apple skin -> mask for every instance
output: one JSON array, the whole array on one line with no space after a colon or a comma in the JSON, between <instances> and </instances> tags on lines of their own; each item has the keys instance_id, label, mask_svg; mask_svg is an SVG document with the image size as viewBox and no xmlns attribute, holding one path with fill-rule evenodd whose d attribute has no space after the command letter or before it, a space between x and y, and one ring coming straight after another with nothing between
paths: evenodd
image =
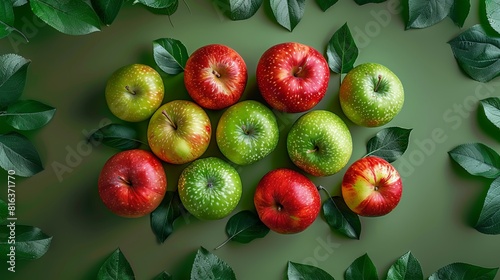
<instances>
[{"instance_id":1,"label":"apple skin","mask_svg":"<svg viewBox=\"0 0 500 280\"><path fill-rule=\"evenodd\" d=\"M381 126L391 121L402 109L404 102L404 89L400 80L393 72L383 65L375 63L365 63L357 66L347 73L341 84L339 95L341 107L346 116L354 123L361 126L370 127L376 127Z\"/></svg>"},{"instance_id":2,"label":"apple skin","mask_svg":"<svg viewBox=\"0 0 500 280\"><path fill-rule=\"evenodd\" d=\"M110 110L114 115L122 120L130 122L139 122L148 119L157 109L162 103L164 96L164 86L163 81L159 73L149 66L141 64L131 64L120 68L113 73L107 82L105 90L105 96L107 104Z\"/></svg>"},{"instance_id":3,"label":"apple skin","mask_svg":"<svg viewBox=\"0 0 500 280\"><path fill-rule=\"evenodd\" d=\"M109 210L119 216L132 218L141 217L149 214L159 206L166 192L167 186L167 179L161 161L155 156L151 152L139 149L133 149L119 152L108 159L102 169L98 179L98 189L101 200Z\"/></svg>"},{"instance_id":4,"label":"apple skin","mask_svg":"<svg viewBox=\"0 0 500 280\"><path fill-rule=\"evenodd\" d=\"M342 195L347 205L352 211L361 216L369 216L373 217L386 215L392 211L398 204L402 195L402 181L400 176L396 169L388 162L381 158L373 156L369 156L360 159L355 162L349 167L344 175L342 183Z\"/></svg>"},{"instance_id":5,"label":"apple skin","mask_svg":"<svg viewBox=\"0 0 500 280\"><path fill-rule=\"evenodd\" d=\"M272 111L267 107L261 103L253 100L245 100L233 105L224 112L219 120L216 130L216 141L219 148L223 155L232 162L239 165L248 165L256 162L262 159L268 155L276 148L279 138L279 130L276 118Z\"/></svg>"},{"instance_id":6,"label":"apple skin","mask_svg":"<svg viewBox=\"0 0 500 280\"><path fill-rule=\"evenodd\" d=\"M295 113L307 111L317 105L322 99L327 91L330 75L328 64L324 57L315 49L309 46L295 42L288 42L275 45L264 52L258 63L256 73L258 87L263 97L268 104L275 109L286 112Z\"/></svg>"},{"instance_id":7,"label":"apple skin","mask_svg":"<svg viewBox=\"0 0 500 280\"><path fill-rule=\"evenodd\" d=\"M265 225L275 232L283 234L291 234L301 232L311 225L317 217L320 211L321 201L319 193L315 185L310 179L298 172L287 168L279 168L268 172L259 182L255 191L254 198L254 204L260 219Z\"/></svg>"},{"instance_id":8,"label":"apple skin","mask_svg":"<svg viewBox=\"0 0 500 280\"><path fill-rule=\"evenodd\" d=\"M234 104L240 99L245 89L248 75L246 65L242 57L234 50L228 46L217 44L210 44L197 49L188 59L184 71L184 80L185 86L189 94L194 101L201 106L207 109L219 110Z\"/></svg>"},{"instance_id":9,"label":"apple skin","mask_svg":"<svg viewBox=\"0 0 500 280\"><path fill-rule=\"evenodd\" d=\"M182 164L193 161L201 156L207 149L210 142L212 129L210 119L204 110L194 102L185 100L175 100L164 104L154 113L149 122L147 133L149 145L153 153L163 161L174 164Z\"/></svg>"},{"instance_id":10,"label":"apple skin","mask_svg":"<svg viewBox=\"0 0 500 280\"><path fill-rule=\"evenodd\" d=\"M301 116L292 126L287 137L287 149L289 156L293 163L304 171L314 176L329 176L339 172L342 168L346 166L352 154L353 147L351 134L348 128L341 118L329 111L323 110L313 110Z\"/></svg>"},{"instance_id":11,"label":"apple skin","mask_svg":"<svg viewBox=\"0 0 500 280\"><path fill-rule=\"evenodd\" d=\"M178 186L179 195L182 202L187 211L197 218L203 220L214 220L221 219L229 215L237 206L241 197L242 189L242 184L239 174L230 164L219 158L215 157L210 157L195 160L184 169L179 177Z\"/></svg>"}]
</instances>

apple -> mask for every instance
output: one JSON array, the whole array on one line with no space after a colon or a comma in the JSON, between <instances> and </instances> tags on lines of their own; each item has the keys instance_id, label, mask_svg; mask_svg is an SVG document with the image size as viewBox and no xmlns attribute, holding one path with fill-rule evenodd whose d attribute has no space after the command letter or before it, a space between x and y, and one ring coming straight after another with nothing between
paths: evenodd
<instances>
[{"instance_id":1,"label":"apple","mask_svg":"<svg viewBox=\"0 0 500 280\"><path fill-rule=\"evenodd\" d=\"M122 120L130 122L139 122L148 119L157 109L162 103L164 96L164 86L163 81L159 73L149 66L141 64L133 64L122 67L114 72L108 80L105 89L105 96L107 104L110 110L114 115Z\"/></svg>"},{"instance_id":2,"label":"apple","mask_svg":"<svg viewBox=\"0 0 500 280\"><path fill-rule=\"evenodd\" d=\"M260 220L268 227L272 230L278 233L287 234L297 233L303 231L313 223L317 217L320 211L321 201L319 193L315 185L310 179L298 172L287 168L279 168L271 171L264 175L257 185L254 196L254 204Z\"/></svg>"},{"instance_id":3,"label":"apple","mask_svg":"<svg viewBox=\"0 0 500 280\"><path fill-rule=\"evenodd\" d=\"M309 46L295 42L288 42L275 45L264 52L259 61L257 66L256 75L258 87L263 97L268 104L275 109L282 111L291 113L304 112L316 106L324 96L327 90L330 76L330 72L327 61L317 50Z\"/></svg>"},{"instance_id":4,"label":"apple","mask_svg":"<svg viewBox=\"0 0 500 280\"><path fill-rule=\"evenodd\" d=\"M101 170L98 180L98 190L101 200L109 210L119 216L132 218L145 216L149 214L159 206L165 194L167 186L167 179L161 161L150 152L139 149L133 149L119 152L108 159Z\"/></svg>"},{"instance_id":5,"label":"apple","mask_svg":"<svg viewBox=\"0 0 500 280\"><path fill-rule=\"evenodd\" d=\"M352 211L361 216L380 216L385 215L392 211L398 204L402 195L402 181L398 172L390 163L383 159L375 156L367 156L356 161L350 166L344 175L342 182L342 195L347 205Z\"/></svg>"},{"instance_id":6,"label":"apple","mask_svg":"<svg viewBox=\"0 0 500 280\"><path fill-rule=\"evenodd\" d=\"M178 190L181 201L187 211L197 218L204 220L212 220L221 219L229 215L236 207L241 197L242 189L242 184L239 174L230 164L219 158L215 157L209 157L196 160L189 164L182 172L179 178L178 185Z\"/></svg>"},{"instance_id":7,"label":"apple","mask_svg":"<svg viewBox=\"0 0 500 280\"><path fill-rule=\"evenodd\" d=\"M396 75L386 67L380 64L374 63L366 63L357 66L347 73L341 84L339 95L341 107L346 116L354 123L361 126L370 127L376 127L384 125L390 121L401 111L404 101L404 91L402 83Z\"/></svg>"},{"instance_id":8,"label":"apple","mask_svg":"<svg viewBox=\"0 0 500 280\"><path fill-rule=\"evenodd\" d=\"M335 174L343 168L348 162L351 156L353 148L351 133L342 119L332 112L324 110L313 110L301 116L292 126L289 131L287 138L287 150L290 158L294 164L306 172L314 176L327 176Z\"/></svg>"},{"instance_id":9,"label":"apple","mask_svg":"<svg viewBox=\"0 0 500 280\"><path fill-rule=\"evenodd\" d=\"M241 97L245 89L247 81L247 70L246 65L242 57L234 50L228 46L217 44L210 44L197 49L188 59L184 71L184 80L185 86L189 94L194 101L201 106L207 109L212 109L216 110L225 108L236 103Z\"/></svg>"},{"instance_id":10,"label":"apple","mask_svg":"<svg viewBox=\"0 0 500 280\"><path fill-rule=\"evenodd\" d=\"M175 100L164 104L154 113L150 120L147 131L148 142L152 152L162 160L169 163L176 164L182 164L193 161L198 158L207 150L211 137L211 123L209 117L203 109L194 102L185 100Z\"/></svg>"},{"instance_id":11,"label":"apple","mask_svg":"<svg viewBox=\"0 0 500 280\"><path fill-rule=\"evenodd\" d=\"M222 115L219 120L216 130L216 141L219 148L223 155L232 162L239 165L247 165L259 161L271 153L276 148L279 138L279 131L276 117L270 109L261 103L253 100L246 100L237 103L228 108Z\"/></svg>"}]
</instances>

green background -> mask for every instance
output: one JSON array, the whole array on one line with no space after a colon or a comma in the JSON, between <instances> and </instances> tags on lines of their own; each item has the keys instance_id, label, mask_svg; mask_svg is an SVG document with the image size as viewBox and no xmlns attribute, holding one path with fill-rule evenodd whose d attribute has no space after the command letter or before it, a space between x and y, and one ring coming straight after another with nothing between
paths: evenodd
<instances>
[{"instance_id":1,"label":"green background","mask_svg":"<svg viewBox=\"0 0 500 280\"><path fill-rule=\"evenodd\" d=\"M472 1L471 12L462 30L449 19L424 30L404 30L403 16L391 12L390 4L397 1L359 6L350 0L343 0L336 4L326 12L322 12L314 1L307 1L303 19L291 33L275 22L267 3L251 19L235 22L222 15L211 1L189 1L190 11L181 1L178 11L171 17L155 15L142 8L128 5L123 8L114 23L100 32L84 36L68 36L40 23L25 7L18 9L17 23L30 39L28 45L15 35L0 41L0 54L17 53L31 60L23 99L34 99L58 108L54 119L43 129L27 134L40 152L46 170L29 179L18 178L16 190L18 224L37 226L54 239L49 250L39 261L17 261L16 274L8 273L4 262L0 267L0 279L94 279L101 264L119 246L133 268L137 279L150 279L165 270L178 279L187 279L197 249L201 246L211 250L226 239L224 230L227 219L207 222L190 217L176 221L174 233L162 244L158 244L150 227L149 218L127 219L112 215L101 202L97 190L97 180L101 167L116 150L105 146L90 146L85 144L85 135L105 122L119 122L106 107L104 93L106 81L113 71L126 64L143 63L156 67L152 58L152 40L169 37L182 41L190 53L204 45L212 43L226 44L239 52L247 63L249 78L244 98L262 100L256 87L255 70L260 55L272 45L287 41L296 41L310 45L324 53L329 38L347 21L360 50L356 64L373 61L387 66L399 76L405 88L405 105L400 114L385 127L396 126L413 129L409 147L404 156L394 163L403 177L404 188L402 200L396 209L387 216L375 218L361 218L362 228L360 240L350 240L331 230L321 217L304 232L292 235L269 234L248 244L230 243L214 252L232 267L238 279L283 279L287 261L313 264L325 270L337 279L342 279L345 269L359 256L368 253L382 277L397 258L410 250L420 262L426 277L441 267L454 262L464 262L486 267L500 267L500 237L481 234L473 228L491 180L470 176L450 160L447 151L462 143L483 142L499 152L498 130L492 130L478 111L478 100L490 96L499 96L499 79L484 84L473 81L460 71L447 42L469 27L480 22L477 1ZM249 166L239 167L244 189L241 201L236 211L253 208L253 191L259 179L272 168L293 166L287 155L285 145L286 133L299 114L285 114L276 112L280 126L280 144L267 159ZM327 95L315 109L329 109L344 119L352 132L354 151L349 164L364 155L366 142L382 128L360 128L345 119L338 102L339 75L332 73ZM166 87L165 101L188 98L181 75L163 76ZM312 180L324 186L333 194L338 195L345 167L339 174ZM175 189L178 176L184 166L165 165L170 190ZM58 177L52 165L57 162L72 169ZM209 149L205 155L221 156L213 137ZM214 128L223 111L209 112ZM147 121L136 125L144 141ZM5 201L6 191L0 195Z\"/></svg>"}]
</instances>

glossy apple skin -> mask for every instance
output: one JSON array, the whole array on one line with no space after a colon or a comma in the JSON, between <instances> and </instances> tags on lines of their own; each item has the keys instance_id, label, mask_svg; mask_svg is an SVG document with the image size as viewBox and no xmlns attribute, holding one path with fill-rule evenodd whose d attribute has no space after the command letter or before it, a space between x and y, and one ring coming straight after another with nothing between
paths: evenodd
<instances>
[{"instance_id":1,"label":"glossy apple skin","mask_svg":"<svg viewBox=\"0 0 500 280\"><path fill-rule=\"evenodd\" d=\"M142 121L148 119L157 109L162 103L164 95L164 85L160 74L155 70L149 66L141 64L133 64L122 67L113 73L107 82L105 90L105 96L108 107L115 116L125 121L134 122Z\"/></svg>"},{"instance_id":2,"label":"glossy apple skin","mask_svg":"<svg viewBox=\"0 0 500 280\"><path fill-rule=\"evenodd\" d=\"M248 75L246 65L242 57L234 50L228 46L217 44L210 44L202 47L196 50L188 59L184 70L184 80L185 86L189 94L194 101L201 106L207 109L219 110L234 104L240 99L245 89Z\"/></svg>"},{"instance_id":3,"label":"glossy apple skin","mask_svg":"<svg viewBox=\"0 0 500 280\"><path fill-rule=\"evenodd\" d=\"M98 189L101 200L109 210L119 216L132 218L141 217L149 214L158 207L164 197L167 187L167 179L161 161L149 151L135 149L119 152L108 159L102 169L98 179Z\"/></svg>"},{"instance_id":4,"label":"glossy apple skin","mask_svg":"<svg viewBox=\"0 0 500 280\"><path fill-rule=\"evenodd\" d=\"M279 168L268 172L258 183L254 196L254 204L260 219L268 227L275 232L285 234L291 234L301 232L311 225L317 217L320 211L321 200L318 190L312 181L305 176L298 172L287 168Z\"/></svg>"},{"instance_id":5,"label":"glossy apple skin","mask_svg":"<svg viewBox=\"0 0 500 280\"><path fill-rule=\"evenodd\" d=\"M322 99L327 91L330 74L328 64L325 59L318 51L311 47L306 45L294 42L287 42L273 46L264 52L258 63L256 73L258 87L263 97L268 104L275 109L286 112L294 113L307 111L317 105Z\"/></svg>"},{"instance_id":6,"label":"glossy apple skin","mask_svg":"<svg viewBox=\"0 0 500 280\"><path fill-rule=\"evenodd\" d=\"M229 215L237 206L241 197L242 189L242 184L238 172L228 163L221 159L214 157L209 157L196 160L189 164L182 172L179 178L178 185L179 196L186 210L198 219L207 220L214 220L221 219Z\"/></svg>"},{"instance_id":7,"label":"glossy apple skin","mask_svg":"<svg viewBox=\"0 0 500 280\"><path fill-rule=\"evenodd\" d=\"M342 185L342 195L346 203L351 210L357 214L363 216L382 216L391 212L398 204L402 195L402 181L400 176L396 169L388 162L381 158L373 156L369 156L360 159L353 163L347 170L343 178Z\"/></svg>"},{"instance_id":8,"label":"glossy apple skin","mask_svg":"<svg viewBox=\"0 0 500 280\"><path fill-rule=\"evenodd\" d=\"M404 103L404 89L402 84L398 77L390 70L385 66L375 63L365 63L354 67L344 78L341 85L339 95L341 107L346 116L354 123L361 126L370 127L377 127L389 123L401 110Z\"/></svg>"},{"instance_id":9,"label":"glossy apple skin","mask_svg":"<svg viewBox=\"0 0 500 280\"><path fill-rule=\"evenodd\" d=\"M194 102L185 100L175 100L164 104L154 113L150 120L147 133L149 145L154 154L162 160L169 163L176 164L182 164L193 161L201 156L207 149L210 142L212 129L210 119L204 110Z\"/></svg>"}]
</instances>

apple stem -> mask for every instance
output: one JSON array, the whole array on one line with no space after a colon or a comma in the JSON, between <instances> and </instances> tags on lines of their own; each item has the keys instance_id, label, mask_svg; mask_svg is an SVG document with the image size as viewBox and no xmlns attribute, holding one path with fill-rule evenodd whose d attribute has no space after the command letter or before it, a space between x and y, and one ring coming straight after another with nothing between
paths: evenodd
<instances>
[{"instance_id":1,"label":"apple stem","mask_svg":"<svg viewBox=\"0 0 500 280\"><path fill-rule=\"evenodd\" d=\"M221 76L219 72L214 69L212 70L212 74L216 76L218 78L222 77Z\"/></svg>"},{"instance_id":2,"label":"apple stem","mask_svg":"<svg viewBox=\"0 0 500 280\"><path fill-rule=\"evenodd\" d=\"M299 66L297 70L294 74L294 77L296 77L302 72L303 68L302 66Z\"/></svg>"},{"instance_id":3,"label":"apple stem","mask_svg":"<svg viewBox=\"0 0 500 280\"><path fill-rule=\"evenodd\" d=\"M375 87L374 91L377 92L378 92L378 90L380 86L382 78L382 75L378 75L378 81Z\"/></svg>"},{"instance_id":4,"label":"apple stem","mask_svg":"<svg viewBox=\"0 0 500 280\"><path fill-rule=\"evenodd\" d=\"M309 150L308 149L306 153L311 154L309 153L314 153L318 151L318 147L314 147L316 148Z\"/></svg>"},{"instance_id":5,"label":"apple stem","mask_svg":"<svg viewBox=\"0 0 500 280\"><path fill-rule=\"evenodd\" d=\"M125 86L126 90L131 94L134 95L136 95L136 92L132 90L131 90L129 86Z\"/></svg>"},{"instance_id":6,"label":"apple stem","mask_svg":"<svg viewBox=\"0 0 500 280\"><path fill-rule=\"evenodd\" d=\"M177 126L173 121L169 114L164 110L163 109L162 113L167 119L170 125L175 129L177 129Z\"/></svg>"},{"instance_id":7,"label":"apple stem","mask_svg":"<svg viewBox=\"0 0 500 280\"><path fill-rule=\"evenodd\" d=\"M131 182L130 181L126 179L121 176L119 176L118 179L122 181L126 184L130 186L131 184Z\"/></svg>"}]
</instances>

